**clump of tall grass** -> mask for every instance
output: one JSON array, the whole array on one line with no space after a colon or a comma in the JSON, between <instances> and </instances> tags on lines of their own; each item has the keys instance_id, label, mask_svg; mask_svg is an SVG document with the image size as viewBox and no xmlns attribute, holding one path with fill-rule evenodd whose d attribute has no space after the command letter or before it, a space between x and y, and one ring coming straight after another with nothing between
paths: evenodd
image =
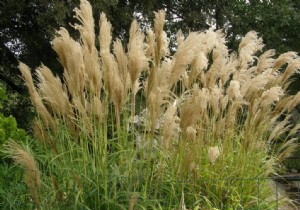
<instances>
[{"instance_id":1,"label":"clump of tall grass","mask_svg":"<svg viewBox=\"0 0 300 210\"><path fill-rule=\"evenodd\" d=\"M23 62L19 66L38 114L33 132L41 144L41 169L44 190L39 192L41 207L53 206L92 209L153 209L198 208L273 208L275 204L269 184L264 178L276 173L277 167L280 161L291 155L297 145L292 135L299 130L299 125L290 125L291 110L300 102L300 94L287 95L292 76L300 70L300 58L292 51L275 58L275 50L262 51L264 45L257 33L253 31L247 33L240 43L238 51L230 54L226 46L225 35L220 31L209 30L202 32L192 32L184 36L180 30L177 35L177 48L174 54L170 54L168 37L164 30L165 13L161 11L155 13L154 28L143 32L136 20L133 21L129 33L130 37L127 46L123 46L121 40L112 41L112 27L103 13L100 17L99 50L95 46L94 22L90 4L85 0L81 0L80 8L75 9L75 18L80 22L73 27L80 32L80 40L74 40L64 28L59 29L52 44L64 69L63 80L54 75L50 69L43 65L36 70L38 85L34 84L30 69ZM280 145L275 147L277 139L285 133L289 133Z\"/></svg>"},{"instance_id":2,"label":"clump of tall grass","mask_svg":"<svg viewBox=\"0 0 300 210\"><path fill-rule=\"evenodd\" d=\"M35 161L33 156L30 151L28 151L23 148L13 140L11 140L6 143L6 151L4 152L8 153L13 160L24 169L24 180L29 190L35 206L37 208L39 208L40 204L39 199L39 189L41 185L40 175L40 171Z\"/></svg>"}]
</instances>

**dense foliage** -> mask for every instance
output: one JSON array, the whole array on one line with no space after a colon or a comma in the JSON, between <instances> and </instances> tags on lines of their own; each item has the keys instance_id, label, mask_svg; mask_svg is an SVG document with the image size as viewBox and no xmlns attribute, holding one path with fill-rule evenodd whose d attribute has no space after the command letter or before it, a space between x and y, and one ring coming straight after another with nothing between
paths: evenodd
<instances>
[{"instance_id":1,"label":"dense foliage","mask_svg":"<svg viewBox=\"0 0 300 210\"><path fill-rule=\"evenodd\" d=\"M27 190L25 183L22 182L23 171L19 168L13 166L11 159L7 158L3 152L4 150L4 146L9 140L13 139L21 144L26 142L28 139L25 130L18 128L16 121L16 119L12 116L5 117L3 114L3 106L7 106L7 96L3 87L0 87L0 201L1 199L0 206L1 209L10 209L12 208L19 209L23 208L19 201L23 199L23 195L26 194Z\"/></svg>"},{"instance_id":2,"label":"dense foliage","mask_svg":"<svg viewBox=\"0 0 300 210\"><path fill-rule=\"evenodd\" d=\"M16 119L12 116L5 117L2 113L2 112L0 112L0 147L9 139L15 139L19 141L21 141L25 139L25 135L26 133L23 129L19 129L17 126L17 124ZM7 97L5 93L5 89L2 87L0 87L0 110L2 111L3 107L3 103L5 102Z\"/></svg>"}]
</instances>

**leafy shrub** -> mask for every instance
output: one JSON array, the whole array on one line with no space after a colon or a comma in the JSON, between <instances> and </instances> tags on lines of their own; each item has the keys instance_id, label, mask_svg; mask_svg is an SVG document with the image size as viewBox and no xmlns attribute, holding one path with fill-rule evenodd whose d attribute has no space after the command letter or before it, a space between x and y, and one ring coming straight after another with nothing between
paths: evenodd
<instances>
[{"instance_id":1,"label":"leafy shrub","mask_svg":"<svg viewBox=\"0 0 300 210\"><path fill-rule=\"evenodd\" d=\"M9 139L25 140L26 133L23 129L19 129L17 126L17 124L16 120L13 116L5 117L1 112L0 115L0 147ZM0 111L3 107L3 104L6 99L5 91L4 88L0 87Z\"/></svg>"},{"instance_id":2,"label":"leafy shrub","mask_svg":"<svg viewBox=\"0 0 300 210\"><path fill-rule=\"evenodd\" d=\"M18 128L16 120L13 116L5 117L1 111L0 116L0 159L1 157L0 166L0 201L1 199L0 208L3 209L25 209L32 208L33 204L25 205L23 200L29 200L29 197L25 195L27 191L26 184L21 181L22 179L23 171L19 168L13 166L11 160L5 156L3 146L7 143L9 139L14 139L20 143L25 143L28 139L24 130ZM2 110L3 106L6 101L6 94L4 88L0 87L0 110Z\"/></svg>"}]
</instances>

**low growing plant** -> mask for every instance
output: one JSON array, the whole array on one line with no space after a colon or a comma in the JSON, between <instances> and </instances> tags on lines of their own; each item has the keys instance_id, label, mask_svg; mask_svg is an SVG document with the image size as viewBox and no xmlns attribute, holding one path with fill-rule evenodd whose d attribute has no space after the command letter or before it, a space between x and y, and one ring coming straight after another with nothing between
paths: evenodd
<instances>
[{"instance_id":1,"label":"low growing plant","mask_svg":"<svg viewBox=\"0 0 300 210\"><path fill-rule=\"evenodd\" d=\"M26 133L23 129L19 129L17 126L17 124L16 120L13 116L9 116L7 117L2 114L2 111L0 114L0 147L1 149L3 145L8 139L12 138L20 140L24 140L25 138ZM4 88L0 86L0 112L3 108L3 104L5 101L7 97Z\"/></svg>"},{"instance_id":2,"label":"low growing plant","mask_svg":"<svg viewBox=\"0 0 300 210\"><path fill-rule=\"evenodd\" d=\"M26 184L21 181L22 179L23 171L19 168L12 165L12 161L8 158L1 152L0 153L0 209L20 209L24 207L24 203L18 202L20 201L24 202L24 200L28 199L27 193ZM4 145L11 139L16 139L20 145L21 144L27 142L28 138L25 131L22 129L18 128L16 120L13 116L4 117L3 111L3 107L6 102L7 97L5 89L0 85L0 151L4 151ZM32 204L29 205L33 206Z\"/></svg>"},{"instance_id":3,"label":"low growing plant","mask_svg":"<svg viewBox=\"0 0 300 210\"><path fill-rule=\"evenodd\" d=\"M52 43L64 68L64 76L63 81L52 73L46 66L42 65L36 70L38 85L34 84L30 69L21 62L19 66L38 114L34 129L35 135L40 144L38 155L41 185L35 179L31 193L35 204L42 209L54 208L97 209L216 209L273 209L277 203L267 177L276 174L279 162L291 155L296 146L295 140L289 137L298 130L299 125L292 127L289 121L290 113L300 100L300 93L288 96L286 92L290 79L300 69L300 58L293 52L288 52L276 58L274 49L262 52L263 46L262 40L253 30L244 36L236 53L230 53L226 46L225 35L220 31L209 30L202 32L192 32L185 36L179 31L177 35L177 48L174 54L169 53L167 34L163 31L165 16L163 10L155 13L154 27L144 33L140 28L137 21L133 20L129 33L129 40L126 49L118 38L112 43L111 26L103 13L100 18L99 49L95 47L94 23L91 6L86 0L82 0L80 7L75 9L75 18L80 22L73 27L80 32L80 40L75 41L64 27L60 29ZM13 158L20 162L23 157L15 153L20 147L12 141L7 146ZM280 146L274 147L274 143L283 133L287 133L286 138Z\"/></svg>"}]
</instances>

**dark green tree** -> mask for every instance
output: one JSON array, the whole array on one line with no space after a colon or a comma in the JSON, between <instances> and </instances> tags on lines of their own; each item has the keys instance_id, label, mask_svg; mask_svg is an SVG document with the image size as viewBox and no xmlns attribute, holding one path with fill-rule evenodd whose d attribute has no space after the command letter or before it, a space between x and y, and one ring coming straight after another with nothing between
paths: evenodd
<instances>
[{"instance_id":1,"label":"dark green tree","mask_svg":"<svg viewBox=\"0 0 300 210\"><path fill-rule=\"evenodd\" d=\"M8 93L8 98L3 111L5 115L14 115L17 119L21 127L26 128L30 127L30 120L33 113L29 111L30 110L30 103L26 89L20 76L20 72L17 67L19 60L27 63L33 68L37 67L41 61L45 64L50 66L59 71L58 64L55 54L51 49L50 41L53 36L55 30L59 25L63 25L69 14L66 5L63 1L54 1L36 0L32 1L22 0L14 1L4 0L0 2L0 12L1 16L0 23L0 77L1 83L6 85Z\"/></svg>"},{"instance_id":2,"label":"dark green tree","mask_svg":"<svg viewBox=\"0 0 300 210\"><path fill-rule=\"evenodd\" d=\"M250 1L234 1L228 6L232 8L232 12L226 14L229 23L227 27L228 35L232 38L231 43L236 47L235 41L243 34L251 30L257 30L263 38L267 49L274 48L280 54L287 51L293 51L300 52L300 2L297 0L252 0Z\"/></svg>"}]
</instances>

